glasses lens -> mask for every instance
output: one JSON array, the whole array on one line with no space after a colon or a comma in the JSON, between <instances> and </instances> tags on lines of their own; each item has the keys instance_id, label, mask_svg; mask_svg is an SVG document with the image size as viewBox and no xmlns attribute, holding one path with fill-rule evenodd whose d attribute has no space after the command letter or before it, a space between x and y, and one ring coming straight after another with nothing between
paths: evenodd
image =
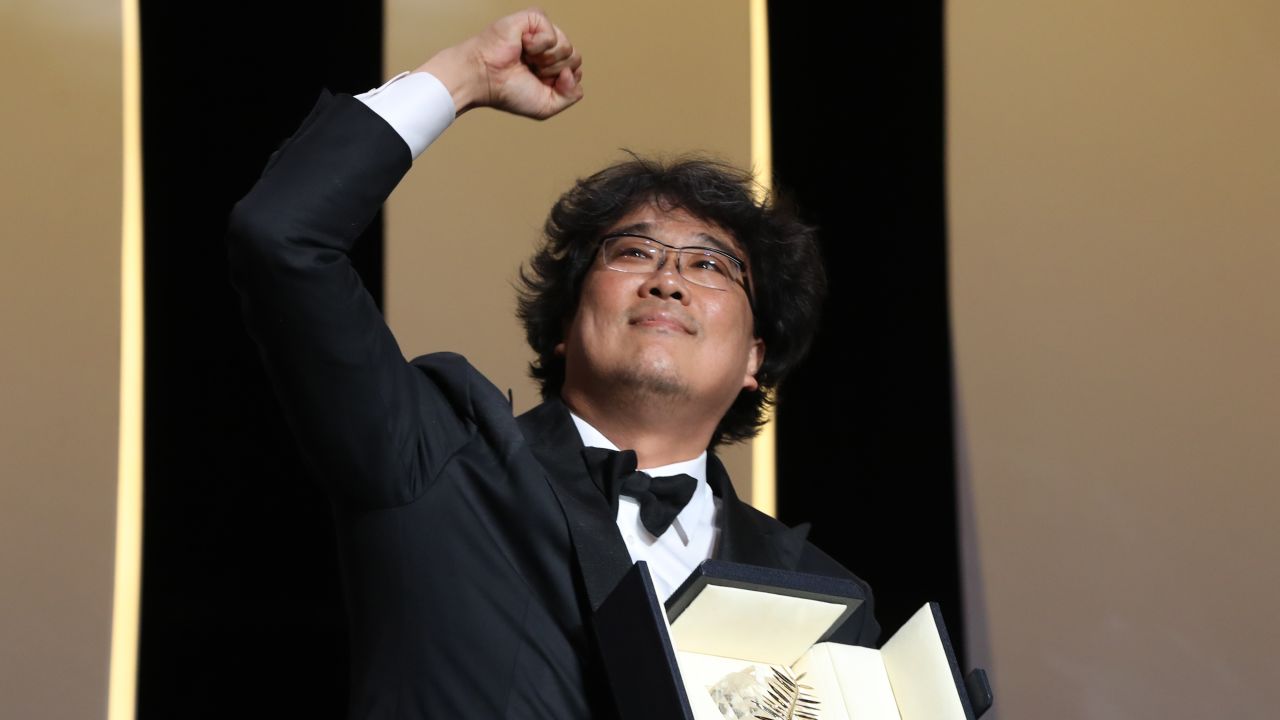
<instances>
[{"instance_id":1,"label":"glasses lens","mask_svg":"<svg viewBox=\"0 0 1280 720\"><path fill-rule=\"evenodd\" d=\"M662 256L662 248L654 243L643 238L627 236L619 236L606 239L602 249L607 267L626 272L651 272L659 266Z\"/></svg>"},{"instance_id":2,"label":"glasses lens","mask_svg":"<svg viewBox=\"0 0 1280 720\"><path fill-rule=\"evenodd\" d=\"M711 250L696 248L681 250L681 274L691 282L708 287L719 289L729 289L736 281L736 266L733 261L721 254Z\"/></svg>"}]
</instances>

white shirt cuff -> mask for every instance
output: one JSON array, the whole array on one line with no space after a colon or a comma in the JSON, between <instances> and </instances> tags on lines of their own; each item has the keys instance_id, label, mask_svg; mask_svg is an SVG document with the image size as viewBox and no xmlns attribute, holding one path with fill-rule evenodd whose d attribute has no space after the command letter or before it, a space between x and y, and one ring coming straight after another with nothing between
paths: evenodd
<instances>
[{"instance_id":1,"label":"white shirt cuff","mask_svg":"<svg viewBox=\"0 0 1280 720\"><path fill-rule=\"evenodd\" d=\"M415 160L436 139L444 132L456 117L456 110L450 93L440 80L427 72L402 72L377 88L355 96L386 121L405 140Z\"/></svg>"}]
</instances>

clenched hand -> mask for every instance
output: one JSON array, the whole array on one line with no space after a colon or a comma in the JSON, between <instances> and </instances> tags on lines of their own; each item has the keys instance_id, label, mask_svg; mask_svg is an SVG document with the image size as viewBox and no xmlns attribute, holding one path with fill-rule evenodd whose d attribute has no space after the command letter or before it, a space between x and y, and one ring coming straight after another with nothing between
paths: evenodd
<instances>
[{"instance_id":1,"label":"clenched hand","mask_svg":"<svg viewBox=\"0 0 1280 720\"><path fill-rule=\"evenodd\" d=\"M582 98L582 58L562 31L541 10L529 9L499 19L479 34L434 56L417 69L431 73L442 81L453 97L458 115L474 107L492 107L526 117L545 119L557 114Z\"/></svg>"}]
</instances>

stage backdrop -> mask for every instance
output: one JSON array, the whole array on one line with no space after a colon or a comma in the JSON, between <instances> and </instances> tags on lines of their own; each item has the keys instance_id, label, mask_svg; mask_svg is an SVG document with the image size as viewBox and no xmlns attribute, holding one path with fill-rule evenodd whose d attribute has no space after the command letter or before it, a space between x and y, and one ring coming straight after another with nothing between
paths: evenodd
<instances>
[{"instance_id":1,"label":"stage backdrop","mask_svg":"<svg viewBox=\"0 0 1280 720\"><path fill-rule=\"evenodd\" d=\"M1280 142L1280 5L1264 2L950 2L948 35L952 297L961 466L968 498L970 640L993 667L999 718L1271 718L1280 706L1280 625L1274 604L1280 585L1280 442Z\"/></svg>"}]
</instances>

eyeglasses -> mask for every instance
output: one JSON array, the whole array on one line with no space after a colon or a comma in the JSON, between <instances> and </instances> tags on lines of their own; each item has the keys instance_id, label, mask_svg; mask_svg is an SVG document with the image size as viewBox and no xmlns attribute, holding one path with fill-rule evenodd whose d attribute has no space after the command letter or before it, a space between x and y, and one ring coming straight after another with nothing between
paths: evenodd
<instances>
[{"instance_id":1,"label":"eyeglasses","mask_svg":"<svg viewBox=\"0 0 1280 720\"><path fill-rule=\"evenodd\" d=\"M728 252L714 248L697 246L675 247L647 236L630 233L617 233L601 238L601 258L607 268L618 271L632 273L652 273L663 267L669 252L676 252L676 268L679 275L693 284L717 290L728 290L735 284L740 285L751 301L751 294L746 275L744 262Z\"/></svg>"}]
</instances>

